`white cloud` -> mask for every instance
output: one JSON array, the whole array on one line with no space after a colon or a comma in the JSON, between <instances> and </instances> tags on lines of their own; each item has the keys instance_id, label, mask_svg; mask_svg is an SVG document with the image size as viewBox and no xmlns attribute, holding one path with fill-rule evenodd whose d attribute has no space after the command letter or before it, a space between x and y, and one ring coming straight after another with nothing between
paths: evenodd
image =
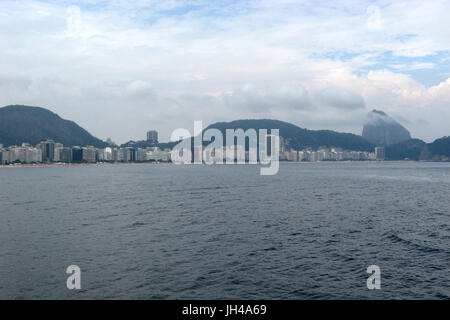
<instances>
[{"instance_id":1,"label":"white cloud","mask_svg":"<svg viewBox=\"0 0 450 320\"><path fill-rule=\"evenodd\" d=\"M363 98L358 94L357 94L345 89L331 88L327 88L317 94L317 98L318 102L323 104L326 106L333 107L341 109L357 109L365 107L365 102Z\"/></svg>"},{"instance_id":2,"label":"white cloud","mask_svg":"<svg viewBox=\"0 0 450 320\"><path fill-rule=\"evenodd\" d=\"M368 16L366 23L366 26L368 30L373 31L380 30L382 29L381 12L380 8L377 6L372 5L368 7L366 11Z\"/></svg>"},{"instance_id":3,"label":"white cloud","mask_svg":"<svg viewBox=\"0 0 450 320\"><path fill-rule=\"evenodd\" d=\"M434 63L421 62L423 63L418 62L420 63L405 64L401 64L393 65L393 68L400 70L406 71L407 70L412 70L431 69L433 68L437 65Z\"/></svg>"},{"instance_id":4,"label":"white cloud","mask_svg":"<svg viewBox=\"0 0 450 320\"><path fill-rule=\"evenodd\" d=\"M272 109L291 109L296 110L311 109L313 105L310 100L308 92L303 86L299 85L293 86L285 85L275 89L267 89L263 91L259 90L253 85L247 84L241 89L236 90L231 93L223 95L223 99L226 106L231 108L240 110L245 109L254 111L256 114L260 114Z\"/></svg>"},{"instance_id":5,"label":"white cloud","mask_svg":"<svg viewBox=\"0 0 450 320\"><path fill-rule=\"evenodd\" d=\"M377 108L410 121L413 135L429 140L450 133L442 118L449 115L449 80L429 88L403 72L433 68L438 72L443 59L437 55L440 51L450 52L450 3L446 1L398 1L391 3L380 1L341 1L318 4L314 1L258 1L218 4L208 1L83 1L4 1L0 2L0 105L23 103L48 107L66 118L73 119L100 138L111 136L115 141L144 138L147 128L159 129L163 139L167 139L173 128L191 125L193 120L202 119L207 123L241 118L270 117L290 121L306 127L336 129L360 133L363 116L371 109ZM395 71L370 69L377 64L383 64L382 55L388 52L400 59ZM402 62L401 57L421 57L435 54L436 62L412 61ZM419 124L415 119L422 119L429 124Z\"/></svg>"}]
</instances>

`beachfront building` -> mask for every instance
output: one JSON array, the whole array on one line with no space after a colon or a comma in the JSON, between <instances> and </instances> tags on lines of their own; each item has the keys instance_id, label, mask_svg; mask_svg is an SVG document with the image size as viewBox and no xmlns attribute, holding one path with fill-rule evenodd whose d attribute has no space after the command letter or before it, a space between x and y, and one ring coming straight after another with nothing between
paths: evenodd
<instances>
[{"instance_id":1,"label":"beachfront building","mask_svg":"<svg viewBox=\"0 0 450 320\"><path fill-rule=\"evenodd\" d=\"M54 157L55 143L53 140L45 140L47 141L42 141L38 146L38 148L40 148L42 152L42 162L52 162L54 161Z\"/></svg>"},{"instance_id":2,"label":"beachfront building","mask_svg":"<svg viewBox=\"0 0 450 320\"><path fill-rule=\"evenodd\" d=\"M95 163L96 161L96 149L92 146L87 146L82 148L82 158L83 162L91 163Z\"/></svg>"},{"instance_id":3,"label":"beachfront building","mask_svg":"<svg viewBox=\"0 0 450 320\"><path fill-rule=\"evenodd\" d=\"M149 161L161 161L166 162L170 161L170 151L169 149L161 150L160 148L156 147L152 148L147 148L146 151L146 160Z\"/></svg>"}]
</instances>

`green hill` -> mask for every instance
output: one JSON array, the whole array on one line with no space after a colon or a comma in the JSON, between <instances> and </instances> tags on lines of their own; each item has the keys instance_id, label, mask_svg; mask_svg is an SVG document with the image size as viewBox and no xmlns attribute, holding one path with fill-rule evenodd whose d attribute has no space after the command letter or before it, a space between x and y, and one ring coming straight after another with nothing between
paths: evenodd
<instances>
[{"instance_id":1,"label":"green hill","mask_svg":"<svg viewBox=\"0 0 450 320\"><path fill-rule=\"evenodd\" d=\"M44 140L51 139L66 146L83 146L90 145L101 148L106 146L106 143L95 137L72 121L62 119L56 114L44 108L19 105L13 105L0 108L0 144L6 146L15 145L19 145L25 142L35 145Z\"/></svg>"},{"instance_id":2,"label":"green hill","mask_svg":"<svg viewBox=\"0 0 450 320\"><path fill-rule=\"evenodd\" d=\"M437 139L433 142L428 144L421 140L417 139L412 139L395 144L386 147L386 160L403 160L407 159L412 160L437 160L435 161L448 160L450 157L450 137L442 137L444 138Z\"/></svg>"},{"instance_id":3,"label":"green hill","mask_svg":"<svg viewBox=\"0 0 450 320\"><path fill-rule=\"evenodd\" d=\"M307 148L311 148L316 149L320 147L337 147L348 150L365 151L373 151L375 146L358 135L347 133L343 133L327 130L308 130L287 122L276 120L263 119L259 120L238 120L230 122L220 122L212 124L205 129L214 128L220 130L225 137L226 129L240 129L247 130L252 128L257 130L262 129L279 129L279 134L284 140L288 148L299 150Z\"/></svg>"},{"instance_id":4,"label":"green hill","mask_svg":"<svg viewBox=\"0 0 450 320\"><path fill-rule=\"evenodd\" d=\"M406 159L413 160L420 160L422 152L426 146L425 142L419 139L411 139L406 141L400 142L386 147L386 160L402 160Z\"/></svg>"},{"instance_id":5,"label":"green hill","mask_svg":"<svg viewBox=\"0 0 450 320\"><path fill-rule=\"evenodd\" d=\"M444 137L434 141L434 142L427 145L429 149L433 155L438 155L443 156L450 157L450 137Z\"/></svg>"}]
</instances>

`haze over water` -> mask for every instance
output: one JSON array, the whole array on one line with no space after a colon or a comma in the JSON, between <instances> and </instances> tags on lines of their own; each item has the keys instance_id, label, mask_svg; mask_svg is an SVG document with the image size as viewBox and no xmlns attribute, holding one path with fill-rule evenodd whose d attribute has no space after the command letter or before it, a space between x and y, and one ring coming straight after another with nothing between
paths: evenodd
<instances>
[{"instance_id":1,"label":"haze over water","mask_svg":"<svg viewBox=\"0 0 450 320\"><path fill-rule=\"evenodd\" d=\"M20 168L0 168L0 299L64 299L68 298L143 299L383 299L450 298L450 197L450 163L381 162L282 164L276 176L259 176L259 166L151 165ZM66 287L66 267L73 264L80 266L82 290L69 291ZM374 264L381 268L381 290L368 290L366 286L366 267Z\"/></svg>"}]
</instances>

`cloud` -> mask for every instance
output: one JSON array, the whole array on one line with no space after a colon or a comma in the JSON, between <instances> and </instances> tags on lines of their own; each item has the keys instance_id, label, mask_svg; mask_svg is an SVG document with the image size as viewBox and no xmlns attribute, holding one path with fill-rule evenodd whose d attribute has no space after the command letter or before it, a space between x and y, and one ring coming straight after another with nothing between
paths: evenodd
<instances>
[{"instance_id":1,"label":"cloud","mask_svg":"<svg viewBox=\"0 0 450 320\"><path fill-rule=\"evenodd\" d=\"M368 16L366 23L366 26L368 30L373 31L381 30L382 28L381 13L380 7L372 5L368 7L366 11Z\"/></svg>"},{"instance_id":2,"label":"cloud","mask_svg":"<svg viewBox=\"0 0 450 320\"><path fill-rule=\"evenodd\" d=\"M31 81L28 77L24 76L14 76L4 75L0 74L0 88L4 88L2 89L5 90L5 95L7 90L15 91L19 91L20 92L28 90L29 86L31 85Z\"/></svg>"},{"instance_id":3,"label":"cloud","mask_svg":"<svg viewBox=\"0 0 450 320\"><path fill-rule=\"evenodd\" d=\"M140 80L135 80L126 85L125 90L130 96L146 98L150 98L150 99L155 97L155 93L151 86L148 82Z\"/></svg>"},{"instance_id":4,"label":"cloud","mask_svg":"<svg viewBox=\"0 0 450 320\"><path fill-rule=\"evenodd\" d=\"M303 86L299 85L294 86L286 85L281 86L275 89L261 90L257 90L254 85L248 84L242 88L234 91L228 94L224 94L222 97L226 106L235 109L248 109L258 113L267 111L271 109L277 109L281 108L286 109L302 110L312 108L312 104L310 100L308 92Z\"/></svg>"},{"instance_id":5,"label":"cloud","mask_svg":"<svg viewBox=\"0 0 450 320\"><path fill-rule=\"evenodd\" d=\"M358 94L352 92L345 89L331 88L327 88L317 94L317 98L318 102L323 104L323 105L332 107L340 109L359 109L365 107L365 102L363 98Z\"/></svg>"},{"instance_id":6,"label":"cloud","mask_svg":"<svg viewBox=\"0 0 450 320\"><path fill-rule=\"evenodd\" d=\"M434 68L436 65L435 63L419 62L418 63L406 64L401 64L393 65L392 67L396 69L405 71L406 70L413 70L430 69Z\"/></svg>"},{"instance_id":7,"label":"cloud","mask_svg":"<svg viewBox=\"0 0 450 320\"><path fill-rule=\"evenodd\" d=\"M446 59L450 52L450 3L445 1L343 1L318 3L313 0L228 2L194 1L88 1L11 1L0 1L0 105L23 103L46 106L66 118L74 120L100 138L112 137L117 142L143 138L150 127L159 130L163 140L168 138L173 128L191 126L193 119L211 122L243 118L270 117L294 122L305 127L335 129L359 133L363 116L373 108L384 110L396 119L402 117L412 122L410 130L414 135L428 140L448 134L448 125L443 119L449 116L449 79L429 88L421 82L420 73L432 70L445 75ZM417 124L417 118L423 118L430 126Z\"/></svg>"},{"instance_id":8,"label":"cloud","mask_svg":"<svg viewBox=\"0 0 450 320\"><path fill-rule=\"evenodd\" d=\"M80 8L76 6L71 6L66 9L67 15L67 32L68 36L72 36L76 37L82 33L82 29L81 12Z\"/></svg>"}]
</instances>

